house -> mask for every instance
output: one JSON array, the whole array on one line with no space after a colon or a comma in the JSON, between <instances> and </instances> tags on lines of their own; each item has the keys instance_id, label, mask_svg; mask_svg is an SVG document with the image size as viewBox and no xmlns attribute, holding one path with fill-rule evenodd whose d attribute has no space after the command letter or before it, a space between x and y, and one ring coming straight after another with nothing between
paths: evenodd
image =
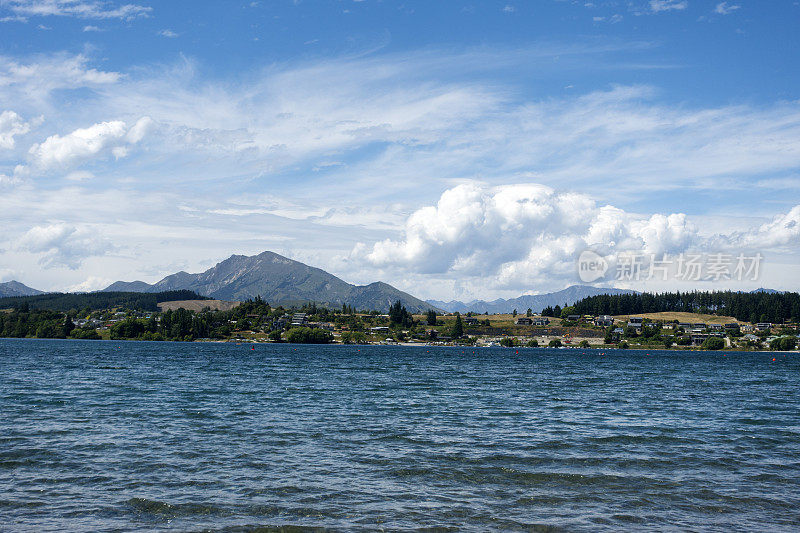
<instances>
[{"instance_id":1,"label":"house","mask_svg":"<svg viewBox=\"0 0 800 533\"><path fill-rule=\"evenodd\" d=\"M700 333L692 333L691 338L693 344L698 345L702 344L702 342L706 340L709 336L708 334Z\"/></svg>"},{"instance_id":2,"label":"house","mask_svg":"<svg viewBox=\"0 0 800 533\"><path fill-rule=\"evenodd\" d=\"M756 335L752 334L747 334L743 336L744 339L753 342L758 342L761 340Z\"/></svg>"},{"instance_id":3,"label":"house","mask_svg":"<svg viewBox=\"0 0 800 533\"><path fill-rule=\"evenodd\" d=\"M710 330L715 331L721 331L725 329L725 325L721 324L710 324L709 327Z\"/></svg>"},{"instance_id":4,"label":"house","mask_svg":"<svg viewBox=\"0 0 800 533\"><path fill-rule=\"evenodd\" d=\"M708 325L704 323L693 323L692 326L693 329L708 329Z\"/></svg>"},{"instance_id":5,"label":"house","mask_svg":"<svg viewBox=\"0 0 800 533\"><path fill-rule=\"evenodd\" d=\"M769 331L771 328L771 323L757 323L755 326L756 331Z\"/></svg>"},{"instance_id":6,"label":"house","mask_svg":"<svg viewBox=\"0 0 800 533\"><path fill-rule=\"evenodd\" d=\"M292 318L291 323L292 326L303 326L307 325L308 321L307 315L304 313L295 313Z\"/></svg>"},{"instance_id":7,"label":"house","mask_svg":"<svg viewBox=\"0 0 800 533\"><path fill-rule=\"evenodd\" d=\"M466 325L473 326L478 325L479 322L477 318L473 317L465 317L463 320L464 325Z\"/></svg>"},{"instance_id":8,"label":"house","mask_svg":"<svg viewBox=\"0 0 800 533\"><path fill-rule=\"evenodd\" d=\"M371 333L376 333L387 332L389 331L389 327L385 326L377 326L369 328Z\"/></svg>"},{"instance_id":9,"label":"house","mask_svg":"<svg viewBox=\"0 0 800 533\"><path fill-rule=\"evenodd\" d=\"M549 324L549 318L547 317L537 317L532 320L533 325L536 326L544 326Z\"/></svg>"},{"instance_id":10,"label":"house","mask_svg":"<svg viewBox=\"0 0 800 533\"><path fill-rule=\"evenodd\" d=\"M613 325L614 321L613 317L609 315L602 315L595 318L594 322L596 326L603 327L608 327Z\"/></svg>"},{"instance_id":11,"label":"house","mask_svg":"<svg viewBox=\"0 0 800 533\"><path fill-rule=\"evenodd\" d=\"M728 323L724 324L724 329L729 330L734 330L739 329L739 324L737 323Z\"/></svg>"},{"instance_id":12,"label":"house","mask_svg":"<svg viewBox=\"0 0 800 533\"><path fill-rule=\"evenodd\" d=\"M582 316L578 315L572 314L574 315L569 315L567 316L567 320L572 321L579 321L581 317Z\"/></svg>"},{"instance_id":13,"label":"house","mask_svg":"<svg viewBox=\"0 0 800 533\"><path fill-rule=\"evenodd\" d=\"M612 332L612 340L617 341L621 338L624 333L624 329L620 327L616 327Z\"/></svg>"},{"instance_id":14,"label":"house","mask_svg":"<svg viewBox=\"0 0 800 533\"><path fill-rule=\"evenodd\" d=\"M639 332L641 331L643 324L643 318L641 317L630 317L628 321L627 326L635 329Z\"/></svg>"},{"instance_id":15,"label":"house","mask_svg":"<svg viewBox=\"0 0 800 533\"><path fill-rule=\"evenodd\" d=\"M693 325L690 323L679 323L677 324L678 328L683 328L684 331L688 331L692 329Z\"/></svg>"},{"instance_id":16,"label":"house","mask_svg":"<svg viewBox=\"0 0 800 533\"><path fill-rule=\"evenodd\" d=\"M532 325L533 323L533 319L525 317L518 317L516 320L516 324L519 325Z\"/></svg>"}]
</instances>

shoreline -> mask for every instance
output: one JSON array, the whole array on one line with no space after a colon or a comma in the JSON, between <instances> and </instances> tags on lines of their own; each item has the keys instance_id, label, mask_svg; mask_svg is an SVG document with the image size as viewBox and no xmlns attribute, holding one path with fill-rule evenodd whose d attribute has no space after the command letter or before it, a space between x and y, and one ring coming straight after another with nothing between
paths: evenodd
<instances>
[{"instance_id":1,"label":"shoreline","mask_svg":"<svg viewBox=\"0 0 800 533\"><path fill-rule=\"evenodd\" d=\"M601 351L612 350L620 352L641 351L676 352L731 353L749 353L800 354L800 350L783 351L765 350L746 350L726 348L719 350L705 350L698 348L631 347L627 348L621 348L612 346L594 347L563 346L559 347L540 346L536 347L522 346L509 347L505 346L480 346L444 344L402 343L369 343L359 344L327 343L323 344L303 343L274 342L195 339L191 341L127 339L85 339L63 338L13 337L0 337L0 341L12 340L27 341L68 341L92 343L148 343L163 344L167 343L184 344L231 344L245 346L268 345L299 346L380 347L429 348L482 349L490 349L513 350L517 352L521 349L527 350L570 351Z\"/></svg>"}]
</instances>

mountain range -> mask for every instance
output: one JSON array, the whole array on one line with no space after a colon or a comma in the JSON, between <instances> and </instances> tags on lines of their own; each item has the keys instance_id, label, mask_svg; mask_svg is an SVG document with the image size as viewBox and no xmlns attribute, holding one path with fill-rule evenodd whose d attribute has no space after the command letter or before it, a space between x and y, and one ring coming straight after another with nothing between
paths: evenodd
<instances>
[{"instance_id":1,"label":"mountain range","mask_svg":"<svg viewBox=\"0 0 800 533\"><path fill-rule=\"evenodd\" d=\"M449 312L498 313L511 313L515 309L519 312L524 312L529 308L536 313L549 306L554 307L555 305L564 306L571 305L584 298L602 294L623 294L636 293L636 291L611 288L603 288L581 285L572 285L560 291L536 295L525 295L511 299L499 299L491 301L475 300L469 302L428 300L430 304Z\"/></svg>"},{"instance_id":2,"label":"mountain range","mask_svg":"<svg viewBox=\"0 0 800 533\"><path fill-rule=\"evenodd\" d=\"M346 304L358 309L387 311L392 304L398 300L411 312L419 313L432 309L438 310L431 304L380 281L363 286L350 284L327 272L271 252L267 251L255 256L234 255L202 273L192 274L183 271L167 276L155 284L149 284L142 281L125 282L117 281L102 291L157 292L185 289L220 300L243 300L260 296L270 304L287 306L313 302L323 306L338 307Z\"/></svg>"},{"instance_id":3,"label":"mountain range","mask_svg":"<svg viewBox=\"0 0 800 533\"><path fill-rule=\"evenodd\" d=\"M43 294L43 292L29 287L19 282L13 280L5 283L0 283L0 297L4 298L6 297L29 296Z\"/></svg>"}]
</instances>

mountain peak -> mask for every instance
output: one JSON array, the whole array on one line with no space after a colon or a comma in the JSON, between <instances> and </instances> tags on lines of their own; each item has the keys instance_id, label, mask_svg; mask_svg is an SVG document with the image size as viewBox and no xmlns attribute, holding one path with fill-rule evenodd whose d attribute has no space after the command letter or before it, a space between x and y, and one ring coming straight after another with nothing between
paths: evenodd
<instances>
[{"instance_id":1,"label":"mountain peak","mask_svg":"<svg viewBox=\"0 0 800 533\"><path fill-rule=\"evenodd\" d=\"M11 280L11 281L0 283L0 297L30 296L41 294L44 292L29 287L15 280Z\"/></svg>"},{"instance_id":2,"label":"mountain peak","mask_svg":"<svg viewBox=\"0 0 800 533\"><path fill-rule=\"evenodd\" d=\"M391 304L399 299L410 312L421 312L435 307L383 282L376 282L366 286L352 285L327 272L269 251L265 251L257 255L249 256L234 254L202 273L192 274L182 271L168 276L153 285L136 286L132 283L118 282L103 290L120 290L116 287L126 286L137 292L156 292L185 289L221 300L243 300L259 296L274 305L295 305L311 302L332 307L340 307L345 304L361 309L387 310Z\"/></svg>"}]
</instances>

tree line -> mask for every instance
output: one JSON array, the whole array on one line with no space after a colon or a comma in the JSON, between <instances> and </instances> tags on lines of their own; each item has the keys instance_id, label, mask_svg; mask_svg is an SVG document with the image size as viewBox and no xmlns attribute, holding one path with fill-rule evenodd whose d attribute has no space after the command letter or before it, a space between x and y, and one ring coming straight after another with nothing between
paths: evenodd
<instances>
[{"instance_id":1,"label":"tree line","mask_svg":"<svg viewBox=\"0 0 800 533\"><path fill-rule=\"evenodd\" d=\"M792 292L776 293L759 292L747 293L728 291L717 291L711 292L691 291L693 292L647 293L590 296L575 303L572 307L576 314L607 315L625 315L664 312L683 312L709 314L734 317L738 320L754 323L761 322L780 323L800 320L800 294Z\"/></svg>"},{"instance_id":2,"label":"tree line","mask_svg":"<svg viewBox=\"0 0 800 533\"><path fill-rule=\"evenodd\" d=\"M158 311L157 304L159 302L182 300L206 300L210 299L189 290L176 290L156 293L120 292L68 293L50 293L39 295L0 298L0 309L35 309L65 312L72 310L82 310L87 309L91 311L115 308L121 308L146 311Z\"/></svg>"}]
</instances>

